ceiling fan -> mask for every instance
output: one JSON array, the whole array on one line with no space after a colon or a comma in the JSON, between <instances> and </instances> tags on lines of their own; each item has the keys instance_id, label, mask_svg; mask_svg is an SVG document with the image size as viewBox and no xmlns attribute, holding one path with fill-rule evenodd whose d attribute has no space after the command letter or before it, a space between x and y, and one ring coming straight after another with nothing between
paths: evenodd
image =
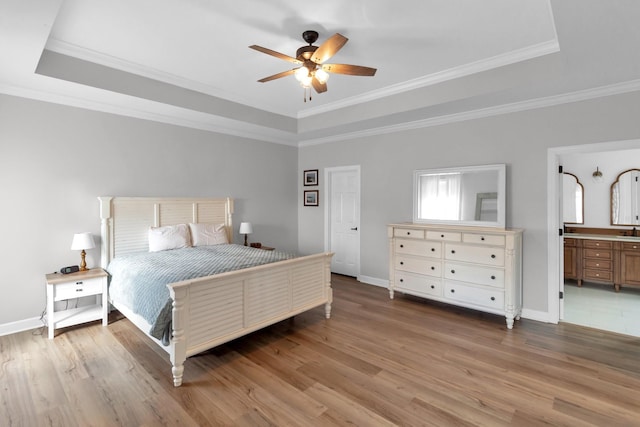
<instances>
[{"instance_id":1,"label":"ceiling fan","mask_svg":"<svg viewBox=\"0 0 640 427\"><path fill-rule=\"evenodd\" d=\"M301 47L297 50L295 58L257 45L251 45L250 48L299 65L298 67L263 78L257 81L263 83L293 74L305 90L305 103L306 101L306 91L313 87L318 94L328 91L326 83L329 77L329 73L333 73L358 76L374 76L377 69L363 66L343 64L325 64L325 62L338 52L346 43L349 39L340 34L336 33L319 46L314 46L313 43L317 41L319 34L315 31L309 30L302 33L302 37L310 45ZM308 99L311 100L311 94Z\"/></svg>"}]
</instances>

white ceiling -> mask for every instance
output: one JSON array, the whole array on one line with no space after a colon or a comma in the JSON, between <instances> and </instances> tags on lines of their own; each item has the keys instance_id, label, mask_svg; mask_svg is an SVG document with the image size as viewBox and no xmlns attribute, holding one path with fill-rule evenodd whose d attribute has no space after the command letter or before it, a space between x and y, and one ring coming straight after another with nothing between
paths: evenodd
<instances>
[{"instance_id":1,"label":"white ceiling","mask_svg":"<svg viewBox=\"0 0 640 427\"><path fill-rule=\"evenodd\" d=\"M286 144L310 144L412 126L423 126L455 120L640 89L640 61L638 57L640 2L600 0L406 0L400 1L364 0L309 2L290 0L108 0L2 0L0 25L0 92L10 94ZM311 29L321 33L316 46L338 31L350 40L329 62L363 65L379 69L374 78L332 74L326 94L313 94L313 101L303 102L303 90L292 76L261 84L257 79L293 68L293 64L247 48L254 43L291 56L303 45L302 32Z\"/></svg>"}]
</instances>

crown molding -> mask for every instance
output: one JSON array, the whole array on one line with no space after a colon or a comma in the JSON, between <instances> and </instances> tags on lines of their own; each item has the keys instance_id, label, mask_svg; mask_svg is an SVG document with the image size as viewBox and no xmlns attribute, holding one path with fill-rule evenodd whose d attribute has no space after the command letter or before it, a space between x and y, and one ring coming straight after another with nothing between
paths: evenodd
<instances>
[{"instance_id":1,"label":"crown molding","mask_svg":"<svg viewBox=\"0 0 640 427\"><path fill-rule=\"evenodd\" d=\"M394 95L432 85L486 71L553 53L559 52L560 48L556 38L545 42L470 63L390 86L381 89L320 106L298 112L297 118L304 118L363 103Z\"/></svg>"},{"instance_id":2,"label":"crown molding","mask_svg":"<svg viewBox=\"0 0 640 427\"><path fill-rule=\"evenodd\" d=\"M302 147L373 136L399 132L453 123L530 110L583 101L631 92L640 91L640 79L558 95L540 98L458 113L434 117L426 119L369 129L321 138L300 140L297 146Z\"/></svg>"}]
</instances>

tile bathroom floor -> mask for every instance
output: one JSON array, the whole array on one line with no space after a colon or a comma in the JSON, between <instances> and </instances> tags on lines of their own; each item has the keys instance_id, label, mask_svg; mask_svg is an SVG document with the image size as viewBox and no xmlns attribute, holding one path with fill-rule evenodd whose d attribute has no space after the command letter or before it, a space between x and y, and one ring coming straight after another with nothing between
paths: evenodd
<instances>
[{"instance_id":1,"label":"tile bathroom floor","mask_svg":"<svg viewBox=\"0 0 640 427\"><path fill-rule=\"evenodd\" d=\"M621 291L616 293L611 285L606 285L584 282L582 286L578 287L576 281L566 281L564 289L565 293L564 302L564 318L560 321L640 337L640 288L622 287Z\"/></svg>"}]
</instances>

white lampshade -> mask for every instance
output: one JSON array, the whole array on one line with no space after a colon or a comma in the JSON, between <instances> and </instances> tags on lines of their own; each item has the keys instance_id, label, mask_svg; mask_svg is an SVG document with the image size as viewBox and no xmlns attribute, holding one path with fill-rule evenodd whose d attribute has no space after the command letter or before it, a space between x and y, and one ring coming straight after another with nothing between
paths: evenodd
<instances>
[{"instance_id":1,"label":"white lampshade","mask_svg":"<svg viewBox=\"0 0 640 427\"><path fill-rule=\"evenodd\" d=\"M95 243L92 235L89 231L84 233L78 233L74 235L71 247L71 250L80 250L91 249L95 247Z\"/></svg>"},{"instance_id":2,"label":"white lampshade","mask_svg":"<svg viewBox=\"0 0 640 427\"><path fill-rule=\"evenodd\" d=\"M240 225L239 233L242 234L249 234L253 233L252 224L248 222L242 222Z\"/></svg>"}]
</instances>

